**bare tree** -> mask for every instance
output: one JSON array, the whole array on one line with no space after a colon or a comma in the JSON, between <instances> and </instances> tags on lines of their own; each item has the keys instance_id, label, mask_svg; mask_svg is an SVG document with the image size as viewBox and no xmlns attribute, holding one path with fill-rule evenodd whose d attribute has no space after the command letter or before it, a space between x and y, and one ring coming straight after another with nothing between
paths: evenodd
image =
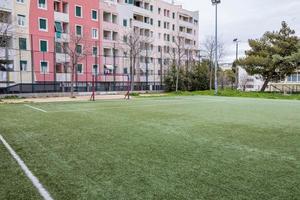
<instances>
[{"instance_id":1,"label":"bare tree","mask_svg":"<svg viewBox=\"0 0 300 200\"><path fill-rule=\"evenodd\" d=\"M245 74L242 74L239 78L239 87L244 91L246 91L246 88L249 81L249 76L246 72Z\"/></svg>"},{"instance_id":2,"label":"bare tree","mask_svg":"<svg viewBox=\"0 0 300 200\"><path fill-rule=\"evenodd\" d=\"M9 13L7 12L1 12L0 15L0 51L4 51L4 57L0 57L0 71L6 71L7 87L9 84L9 65L11 62L9 59L9 49L11 45L11 43L12 35L11 30L13 26L11 17Z\"/></svg>"},{"instance_id":3,"label":"bare tree","mask_svg":"<svg viewBox=\"0 0 300 200\"><path fill-rule=\"evenodd\" d=\"M210 85L209 83L210 89L210 90L212 89L213 75L213 70L214 72L213 65L215 58L215 51L216 47L215 42L215 38L212 36L207 36L203 44L204 52L205 52L207 57L210 61L209 79ZM225 53L224 43L220 40L218 42L218 59L217 57L218 62L224 57Z\"/></svg>"},{"instance_id":4,"label":"bare tree","mask_svg":"<svg viewBox=\"0 0 300 200\"><path fill-rule=\"evenodd\" d=\"M151 37L141 35L138 29L133 28L129 30L124 34L123 39L124 47L124 52L125 52L129 51L130 67L130 79L131 91L135 90L134 89L134 81L135 71L137 71L138 75L140 70L136 70L136 68L137 61L142 52L148 48L152 41Z\"/></svg>"},{"instance_id":5,"label":"bare tree","mask_svg":"<svg viewBox=\"0 0 300 200\"><path fill-rule=\"evenodd\" d=\"M0 15L0 47L6 47L8 44L8 40L9 40L11 36L10 35L10 30L12 26L12 20L10 18L9 14L4 13L6 12L1 12Z\"/></svg>"},{"instance_id":6,"label":"bare tree","mask_svg":"<svg viewBox=\"0 0 300 200\"><path fill-rule=\"evenodd\" d=\"M168 50L169 54L172 59L173 64L176 68L176 84L175 88L176 92L178 91L179 83L179 74L180 68L182 65L182 60L183 60L185 56L187 60L190 59L189 54L190 53L186 53L191 51L191 47L186 44L185 39L179 31L172 36L172 42L170 43L170 47L166 47L168 48L172 47L172 51Z\"/></svg>"},{"instance_id":7,"label":"bare tree","mask_svg":"<svg viewBox=\"0 0 300 200\"><path fill-rule=\"evenodd\" d=\"M65 54L67 54L70 58L70 66L69 66L71 73L71 97L74 97L74 89L75 73L77 73L77 67L78 63L82 61L85 57L92 54L91 44L90 43L92 42L85 40L82 36L76 35L78 34L71 32L73 33L70 33L68 38L64 38L65 42L68 42L68 45L63 45L63 49Z\"/></svg>"}]
</instances>

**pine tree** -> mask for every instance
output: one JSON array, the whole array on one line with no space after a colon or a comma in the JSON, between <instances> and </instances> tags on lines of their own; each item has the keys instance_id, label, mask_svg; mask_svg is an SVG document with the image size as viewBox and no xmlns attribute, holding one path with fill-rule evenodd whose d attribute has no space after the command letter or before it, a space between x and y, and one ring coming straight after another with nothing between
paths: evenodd
<instances>
[{"instance_id":1,"label":"pine tree","mask_svg":"<svg viewBox=\"0 0 300 200\"><path fill-rule=\"evenodd\" d=\"M300 63L300 42L299 38L295 35L295 31L290 28L287 23L283 21L281 29L279 31L267 32L259 39L249 40L249 45L251 49L245 52L246 56L245 58L238 61L238 64L244 68L251 75L261 75L264 80L264 84L260 91L265 91L267 86L270 81L278 81L295 72Z\"/></svg>"}]
</instances>

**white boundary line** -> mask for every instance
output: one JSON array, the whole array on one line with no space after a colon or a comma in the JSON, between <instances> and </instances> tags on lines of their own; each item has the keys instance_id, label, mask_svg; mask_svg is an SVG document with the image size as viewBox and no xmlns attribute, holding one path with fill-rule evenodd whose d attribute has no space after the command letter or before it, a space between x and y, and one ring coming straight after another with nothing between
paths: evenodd
<instances>
[{"instance_id":1,"label":"white boundary line","mask_svg":"<svg viewBox=\"0 0 300 200\"><path fill-rule=\"evenodd\" d=\"M32 109L36 110L46 113L48 112L44 110L36 107L25 104L24 106L28 107Z\"/></svg>"},{"instance_id":2,"label":"white boundary line","mask_svg":"<svg viewBox=\"0 0 300 200\"><path fill-rule=\"evenodd\" d=\"M33 175L33 174L28 168L24 162L17 154L1 135L0 134L0 139L13 158L14 158L22 169L23 171L30 180L35 187L43 198L45 199L43 200L53 200L49 193L40 182L37 177Z\"/></svg>"}]
</instances>

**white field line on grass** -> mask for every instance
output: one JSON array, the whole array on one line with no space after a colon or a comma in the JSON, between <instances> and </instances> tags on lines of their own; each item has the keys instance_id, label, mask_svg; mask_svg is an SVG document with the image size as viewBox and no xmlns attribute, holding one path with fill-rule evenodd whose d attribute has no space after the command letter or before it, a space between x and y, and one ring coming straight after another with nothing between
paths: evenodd
<instances>
[{"instance_id":1,"label":"white field line on grass","mask_svg":"<svg viewBox=\"0 0 300 200\"><path fill-rule=\"evenodd\" d=\"M44 110L36 107L25 104L24 106L28 107L35 110L46 113L48 112Z\"/></svg>"},{"instance_id":2,"label":"white field line on grass","mask_svg":"<svg viewBox=\"0 0 300 200\"><path fill-rule=\"evenodd\" d=\"M0 139L13 158L15 159L23 171L30 180L35 187L43 198L45 199L43 200L53 200L53 199L49 193L45 188L40 182L37 177L33 175L33 174L28 168L24 162L17 154L1 135L0 134Z\"/></svg>"}]
</instances>

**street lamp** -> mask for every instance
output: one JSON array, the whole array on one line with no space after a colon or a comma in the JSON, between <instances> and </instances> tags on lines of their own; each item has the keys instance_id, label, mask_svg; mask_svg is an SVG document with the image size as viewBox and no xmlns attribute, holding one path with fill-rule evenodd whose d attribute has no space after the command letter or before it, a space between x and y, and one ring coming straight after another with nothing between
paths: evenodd
<instances>
[{"instance_id":1,"label":"street lamp","mask_svg":"<svg viewBox=\"0 0 300 200\"><path fill-rule=\"evenodd\" d=\"M218 95L218 79L217 75L218 65L218 35L217 37L218 33L218 4L222 3L221 2L221 0L211 0L212 3L215 7L215 95Z\"/></svg>"},{"instance_id":2,"label":"street lamp","mask_svg":"<svg viewBox=\"0 0 300 200\"><path fill-rule=\"evenodd\" d=\"M238 85L239 71L237 64L236 62L235 66L236 64L235 75L235 80L236 78L235 83L236 81L235 85L237 90L238 89ZM238 60L239 54L238 56L239 50L239 42L238 38L236 38L232 41L236 43L236 61Z\"/></svg>"}]
</instances>

